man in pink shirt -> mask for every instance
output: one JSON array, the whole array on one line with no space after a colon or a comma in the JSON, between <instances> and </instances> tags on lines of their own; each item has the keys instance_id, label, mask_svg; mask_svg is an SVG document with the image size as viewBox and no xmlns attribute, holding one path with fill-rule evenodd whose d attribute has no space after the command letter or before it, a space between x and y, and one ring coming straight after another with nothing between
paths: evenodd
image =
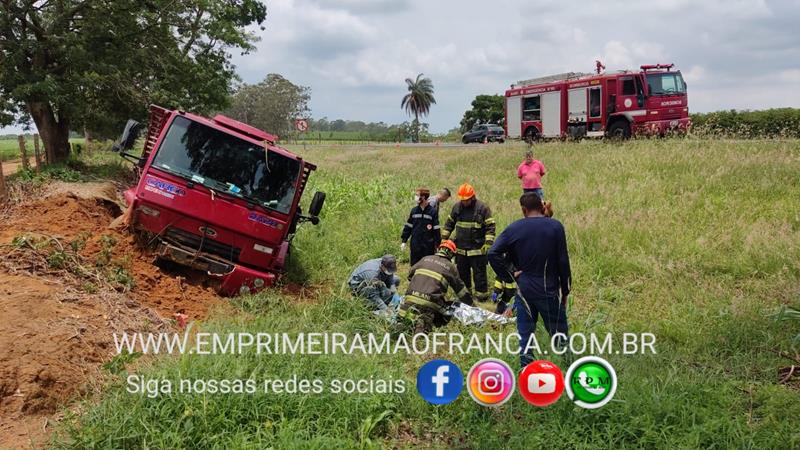
<instances>
[{"instance_id":1,"label":"man in pink shirt","mask_svg":"<svg viewBox=\"0 0 800 450\"><path fill-rule=\"evenodd\" d=\"M529 149L525 155L525 160L518 166L517 175L522 181L522 185L524 193L532 192L537 194L543 201L544 197L541 181L546 172L544 165L538 160L533 159L533 152Z\"/></svg>"}]
</instances>

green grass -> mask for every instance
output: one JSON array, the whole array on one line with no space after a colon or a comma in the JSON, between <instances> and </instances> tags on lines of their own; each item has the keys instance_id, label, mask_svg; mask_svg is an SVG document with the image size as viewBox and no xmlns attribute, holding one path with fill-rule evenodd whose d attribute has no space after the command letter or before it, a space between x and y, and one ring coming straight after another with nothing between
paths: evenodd
<instances>
[{"instance_id":1,"label":"green grass","mask_svg":"<svg viewBox=\"0 0 800 450\"><path fill-rule=\"evenodd\" d=\"M150 399L126 393L122 379L111 383L101 399L89 399L82 416L69 418L52 445L58 448L361 448L373 447L426 448L798 448L800 432L791 417L800 416L800 396L796 387L779 384L777 370L792 363L776 353L795 353L792 343L799 322L773 318L782 305L800 305L800 141L652 140L612 144L600 142L538 144L535 155L548 167L544 190L566 228L575 280L569 314L572 332L614 333L650 331L656 335L658 355L608 357L620 379L615 401L596 411L581 410L564 398L546 410L528 405L517 395L500 410L477 406L464 391L454 404L435 407L424 402L414 390L415 371L431 356L199 356L165 357L139 364L137 372L151 378L291 378L406 378L407 393L400 395L175 395ZM298 332L302 331L383 332L387 329L341 288L352 267L362 260L398 250L400 232L416 186L454 187L469 180L494 212L500 229L519 217L519 184L514 175L524 147L520 145L458 148L381 148L309 147L302 156L320 166L309 182L309 195L315 188L329 193L320 226L304 226L298 233L291 262L293 280L323 286L314 302L299 302L271 291L232 301L241 314L220 313L199 326L205 331ZM466 371L481 355L444 355ZM473 331L451 323L445 331ZM514 356L503 356L515 368L518 363Z\"/></svg>"},{"instance_id":2,"label":"green grass","mask_svg":"<svg viewBox=\"0 0 800 450\"><path fill-rule=\"evenodd\" d=\"M18 141L17 139L0 139L0 161L19 160L21 158ZM33 138L29 136L26 139L26 147L28 156L32 159L34 156L34 145ZM83 138L71 138L70 142L79 144L83 144L84 140ZM40 142L40 151L44 152L41 140Z\"/></svg>"}]
</instances>

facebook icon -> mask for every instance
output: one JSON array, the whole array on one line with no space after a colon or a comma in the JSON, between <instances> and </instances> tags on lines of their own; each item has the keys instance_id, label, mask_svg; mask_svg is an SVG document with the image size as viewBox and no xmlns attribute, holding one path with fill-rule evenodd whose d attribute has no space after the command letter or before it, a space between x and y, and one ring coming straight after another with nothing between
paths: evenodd
<instances>
[{"instance_id":1,"label":"facebook icon","mask_svg":"<svg viewBox=\"0 0 800 450\"><path fill-rule=\"evenodd\" d=\"M417 376L417 390L424 399L430 403L435 404L445 404L450 403L458 397L463 387L463 376L458 366L447 360L436 359L428 362L419 369Z\"/></svg>"}]
</instances>

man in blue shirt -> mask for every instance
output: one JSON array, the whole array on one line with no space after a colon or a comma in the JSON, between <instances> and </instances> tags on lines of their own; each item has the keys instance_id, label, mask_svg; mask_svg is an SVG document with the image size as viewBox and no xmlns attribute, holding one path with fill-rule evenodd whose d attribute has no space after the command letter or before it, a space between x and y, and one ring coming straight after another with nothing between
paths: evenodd
<instances>
[{"instance_id":1,"label":"man in blue shirt","mask_svg":"<svg viewBox=\"0 0 800 450\"><path fill-rule=\"evenodd\" d=\"M348 283L353 294L364 299L369 306L375 311L385 311L400 283L399 277L395 275L397 268L395 256L388 254L380 258L368 260L357 267L351 274Z\"/></svg>"},{"instance_id":2,"label":"man in blue shirt","mask_svg":"<svg viewBox=\"0 0 800 450\"><path fill-rule=\"evenodd\" d=\"M545 207L538 195L534 193L524 193L519 200L524 217L508 226L497 239L489 251L488 259L499 280L504 283L516 282L519 288L516 296L517 325L520 336L520 360L523 367L534 360L533 355L524 353L526 346L535 329L538 316L541 316L545 327L550 335L561 333L566 336L568 332L566 308L571 282L571 272L564 228L560 221L545 216ZM557 339L557 345L564 345L564 339Z\"/></svg>"}]
</instances>

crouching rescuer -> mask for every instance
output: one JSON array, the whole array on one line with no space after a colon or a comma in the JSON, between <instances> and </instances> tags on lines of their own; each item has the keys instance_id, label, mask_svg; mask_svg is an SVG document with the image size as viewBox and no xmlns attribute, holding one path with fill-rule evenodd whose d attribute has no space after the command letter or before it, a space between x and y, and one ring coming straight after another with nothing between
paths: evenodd
<instances>
[{"instance_id":1,"label":"crouching rescuer","mask_svg":"<svg viewBox=\"0 0 800 450\"><path fill-rule=\"evenodd\" d=\"M490 208L476 197L474 189L470 184L465 183L459 187L458 194L459 202L454 205L451 212L442 229L442 239L453 239L457 247L456 254L456 262L459 274L469 290L472 286L474 281L475 296L478 300L485 301L489 299L487 272L487 254L495 239L496 226ZM455 237L450 237L455 230Z\"/></svg>"},{"instance_id":2,"label":"crouching rescuer","mask_svg":"<svg viewBox=\"0 0 800 450\"><path fill-rule=\"evenodd\" d=\"M400 279L395 274L397 267L395 256L388 254L380 258L368 260L357 267L350 276L348 283L354 296L363 298L374 311L385 311L400 283Z\"/></svg>"},{"instance_id":3,"label":"crouching rescuer","mask_svg":"<svg viewBox=\"0 0 800 450\"><path fill-rule=\"evenodd\" d=\"M444 313L449 303L446 297L448 289L452 289L460 301L468 304L472 303L471 295L459 276L458 271L452 261L456 251L456 246L453 241L447 240L442 242L436 254L425 257L410 269L409 278L410 282L406 295L398 313L402 321L409 325L413 324L414 333L427 333L434 327L443 326L449 321L449 317Z\"/></svg>"}]
</instances>

